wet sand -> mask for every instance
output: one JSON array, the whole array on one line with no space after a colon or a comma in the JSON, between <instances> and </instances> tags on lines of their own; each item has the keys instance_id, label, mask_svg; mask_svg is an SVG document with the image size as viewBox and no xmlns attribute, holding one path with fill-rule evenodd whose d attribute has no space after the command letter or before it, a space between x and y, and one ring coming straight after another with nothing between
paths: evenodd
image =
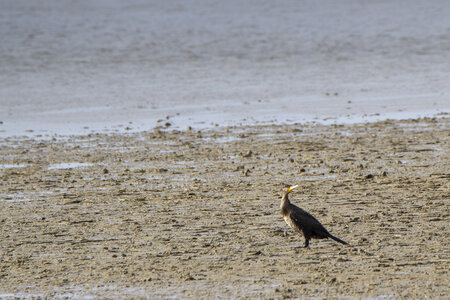
<instances>
[{"instance_id":1,"label":"wet sand","mask_svg":"<svg viewBox=\"0 0 450 300\"><path fill-rule=\"evenodd\" d=\"M444 299L449 297L449 196L450 118L444 117L347 125L292 124L237 127L218 127L213 129L178 131L161 127L149 132L114 134L95 133L81 136L56 136L52 139L33 137L10 137L1 139L0 202L0 297L16 297L45 296L67 298L96 296L104 298L292 298L423 298ZM283 183L300 184L299 190L291 195L291 201L315 215L330 232L353 245L345 247L330 240L312 240L310 249L295 248L303 244L303 238L287 228L279 212L280 193Z\"/></svg>"}]
</instances>

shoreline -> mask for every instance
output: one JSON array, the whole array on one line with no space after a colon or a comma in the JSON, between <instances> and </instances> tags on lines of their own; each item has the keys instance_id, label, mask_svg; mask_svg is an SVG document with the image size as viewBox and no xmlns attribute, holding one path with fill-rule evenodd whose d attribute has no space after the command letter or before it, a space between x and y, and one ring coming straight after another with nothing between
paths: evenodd
<instances>
[{"instance_id":1,"label":"shoreline","mask_svg":"<svg viewBox=\"0 0 450 300\"><path fill-rule=\"evenodd\" d=\"M94 121L94 115L85 121L77 120L81 116L71 116L75 121L68 121L64 122L53 116L45 121L41 120L20 121L7 119L0 124L0 138L27 137L50 138L58 136L80 135L102 133L134 133L154 130L155 128L185 131L189 129L198 130L207 130L219 127L273 125L313 124L330 125L345 125L381 122L387 120L393 120L398 121L422 118L444 118L449 115L450 111L441 105L439 108L415 111L400 109L396 111L390 109L383 112L361 112L349 111L345 115L343 110L350 107L352 103L350 100L346 107L341 109L340 113L293 113L288 111L289 104L283 106L282 110L274 113L269 113L250 107L245 109L245 114L239 115L236 109L227 113L213 111L203 108L203 113L198 112L188 115L179 113L183 110L179 108L174 111L166 111L157 114L153 113L146 117L139 115L133 118L126 118L130 121L121 120L119 117L109 121ZM59 114L56 110L55 114Z\"/></svg>"}]
</instances>

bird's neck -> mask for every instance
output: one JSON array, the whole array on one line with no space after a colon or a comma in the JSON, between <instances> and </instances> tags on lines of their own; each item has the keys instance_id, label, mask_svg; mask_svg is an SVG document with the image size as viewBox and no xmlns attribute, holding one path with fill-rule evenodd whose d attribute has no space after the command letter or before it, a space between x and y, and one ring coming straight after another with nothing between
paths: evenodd
<instances>
[{"instance_id":1,"label":"bird's neck","mask_svg":"<svg viewBox=\"0 0 450 300\"><path fill-rule=\"evenodd\" d=\"M288 194L283 194L281 201L281 203L280 208L282 209L289 205L290 203L290 201L288 197Z\"/></svg>"}]
</instances>

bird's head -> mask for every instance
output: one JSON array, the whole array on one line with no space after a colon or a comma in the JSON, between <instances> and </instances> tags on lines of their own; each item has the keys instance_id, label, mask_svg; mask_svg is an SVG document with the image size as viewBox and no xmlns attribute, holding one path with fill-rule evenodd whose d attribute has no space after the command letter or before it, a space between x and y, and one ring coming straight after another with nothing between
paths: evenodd
<instances>
[{"instance_id":1,"label":"bird's head","mask_svg":"<svg viewBox=\"0 0 450 300\"><path fill-rule=\"evenodd\" d=\"M298 187L298 185L288 185L286 184L283 190L283 194L285 195L289 194L292 190Z\"/></svg>"}]
</instances>

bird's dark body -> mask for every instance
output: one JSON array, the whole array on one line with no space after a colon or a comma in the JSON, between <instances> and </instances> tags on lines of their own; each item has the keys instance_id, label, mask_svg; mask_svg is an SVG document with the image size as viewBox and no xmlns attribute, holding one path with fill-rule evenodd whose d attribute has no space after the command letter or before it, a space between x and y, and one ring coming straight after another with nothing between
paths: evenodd
<instances>
[{"instance_id":1,"label":"bird's dark body","mask_svg":"<svg viewBox=\"0 0 450 300\"><path fill-rule=\"evenodd\" d=\"M324 226L313 216L309 213L297 206L289 202L288 196L289 190L283 192L283 196L280 209L285 221L291 228L300 233L304 235L305 241L305 247L309 247L309 241L312 239L322 239L331 238L334 240L343 244L347 244L346 242L330 234Z\"/></svg>"}]
</instances>

